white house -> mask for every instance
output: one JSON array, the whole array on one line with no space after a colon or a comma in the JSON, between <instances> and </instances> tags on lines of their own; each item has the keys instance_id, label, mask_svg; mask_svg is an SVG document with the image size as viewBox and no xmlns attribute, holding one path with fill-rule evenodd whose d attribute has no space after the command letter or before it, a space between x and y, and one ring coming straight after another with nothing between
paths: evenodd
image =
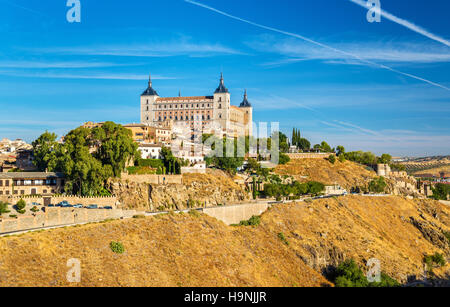
<instances>
[{"instance_id":1,"label":"white house","mask_svg":"<svg viewBox=\"0 0 450 307\"><path fill-rule=\"evenodd\" d=\"M150 144L140 143L138 149L141 153L141 157L144 159L160 159L160 155L162 147L162 145L158 144Z\"/></svg>"}]
</instances>

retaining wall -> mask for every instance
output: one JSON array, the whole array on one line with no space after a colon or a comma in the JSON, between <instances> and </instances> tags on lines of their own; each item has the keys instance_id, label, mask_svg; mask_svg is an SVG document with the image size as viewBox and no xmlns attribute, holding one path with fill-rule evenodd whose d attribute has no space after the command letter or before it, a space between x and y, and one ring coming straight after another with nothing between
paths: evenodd
<instances>
[{"instance_id":1,"label":"retaining wall","mask_svg":"<svg viewBox=\"0 0 450 307\"><path fill-rule=\"evenodd\" d=\"M140 183L153 184L157 185L174 184L182 184L182 175L136 175L122 174L121 177L123 180L127 180L131 182Z\"/></svg>"},{"instance_id":2,"label":"retaining wall","mask_svg":"<svg viewBox=\"0 0 450 307\"><path fill-rule=\"evenodd\" d=\"M288 153L287 155L292 159L300 159L304 158L313 159L322 159L327 158L331 155L336 155L333 153Z\"/></svg>"},{"instance_id":3,"label":"retaining wall","mask_svg":"<svg viewBox=\"0 0 450 307\"><path fill-rule=\"evenodd\" d=\"M111 210L99 209L88 209L66 208L50 208L46 207L44 212L39 212L33 215L29 215L19 216L16 218L5 217L0 220L0 234L4 233L34 229L42 227L60 226L69 224L73 224L93 222L98 222L110 219L129 218L140 213L134 210L127 210L115 209Z\"/></svg>"},{"instance_id":4,"label":"retaining wall","mask_svg":"<svg viewBox=\"0 0 450 307\"><path fill-rule=\"evenodd\" d=\"M267 210L271 206L267 203L251 203L247 204L242 204L238 205L228 206L209 208L202 208L203 213L222 221L228 225L233 224L237 224L244 220L248 220L255 215L260 215Z\"/></svg>"}]
</instances>

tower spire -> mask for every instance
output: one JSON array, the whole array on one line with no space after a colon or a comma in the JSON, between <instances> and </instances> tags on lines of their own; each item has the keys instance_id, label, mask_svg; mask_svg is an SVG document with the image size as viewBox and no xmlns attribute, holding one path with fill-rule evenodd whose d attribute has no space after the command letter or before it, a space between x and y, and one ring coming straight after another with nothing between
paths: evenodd
<instances>
[{"instance_id":1,"label":"tower spire","mask_svg":"<svg viewBox=\"0 0 450 307\"><path fill-rule=\"evenodd\" d=\"M148 83L149 87L152 87L151 73L149 73L149 82Z\"/></svg>"}]
</instances>

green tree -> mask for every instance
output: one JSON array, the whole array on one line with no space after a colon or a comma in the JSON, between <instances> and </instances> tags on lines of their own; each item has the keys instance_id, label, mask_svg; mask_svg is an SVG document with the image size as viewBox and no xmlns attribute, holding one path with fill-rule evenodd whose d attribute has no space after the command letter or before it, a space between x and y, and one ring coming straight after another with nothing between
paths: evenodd
<instances>
[{"instance_id":1,"label":"green tree","mask_svg":"<svg viewBox=\"0 0 450 307\"><path fill-rule=\"evenodd\" d=\"M8 204L5 202L0 201L0 216L5 213L9 213L10 211L8 209Z\"/></svg>"},{"instance_id":2,"label":"green tree","mask_svg":"<svg viewBox=\"0 0 450 307\"><path fill-rule=\"evenodd\" d=\"M378 193L382 193L384 192L387 185L384 178L382 176L375 179L370 182L368 187L370 192Z\"/></svg>"},{"instance_id":3,"label":"green tree","mask_svg":"<svg viewBox=\"0 0 450 307\"><path fill-rule=\"evenodd\" d=\"M118 124L111 122L105 122L102 126L94 128L91 134L92 141L98 149L94 155L103 165L110 165L113 171L114 177L120 177L121 173L125 168L126 164L140 157L140 155L137 150L137 145L133 140L131 131Z\"/></svg>"},{"instance_id":4,"label":"green tree","mask_svg":"<svg viewBox=\"0 0 450 307\"><path fill-rule=\"evenodd\" d=\"M392 160L392 156L388 154L382 154L378 161L379 163L384 164L389 164L391 161Z\"/></svg>"},{"instance_id":5,"label":"green tree","mask_svg":"<svg viewBox=\"0 0 450 307\"><path fill-rule=\"evenodd\" d=\"M288 163L289 161L290 163L290 157L287 155L280 152L279 159L279 163L280 165L284 165Z\"/></svg>"},{"instance_id":6,"label":"green tree","mask_svg":"<svg viewBox=\"0 0 450 307\"><path fill-rule=\"evenodd\" d=\"M437 200L447 200L450 194L450 185L441 183L437 183L432 189L433 193L432 199L433 198Z\"/></svg>"},{"instance_id":7,"label":"green tree","mask_svg":"<svg viewBox=\"0 0 450 307\"><path fill-rule=\"evenodd\" d=\"M345 149L344 147L340 145L341 146L337 146L336 151L336 153L338 157L342 155L345 155Z\"/></svg>"},{"instance_id":8,"label":"green tree","mask_svg":"<svg viewBox=\"0 0 450 307\"><path fill-rule=\"evenodd\" d=\"M55 166L54 164L56 160L56 152L59 145L56 140L58 135L45 131L39 138L32 142L34 158L33 163L40 171L44 171L49 168L54 168Z\"/></svg>"},{"instance_id":9,"label":"green tree","mask_svg":"<svg viewBox=\"0 0 450 307\"><path fill-rule=\"evenodd\" d=\"M336 158L334 154L330 154L332 155L329 155L328 159L330 163L335 164L336 160Z\"/></svg>"},{"instance_id":10,"label":"green tree","mask_svg":"<svg viewBox=\"0 0 450 307\"><path fill-rule=\"evenodd\" d=\"M323 141L320 145L320 148L322 152L324 152L329 153L333 151L331 147L329 146L327 142Z\"/></svg>"},{"instance_id":11,"label":"green tree","mask_svg":"<svg viewBox=\"0 0 450 307\"><path fill-rule=\"evenodd\" d=\"M311 146L311 145L310 141L305 138L300 138L299 141L298 145L299 149L300 149L304 151L310 150Z\"/></svg>"}]
</instances>

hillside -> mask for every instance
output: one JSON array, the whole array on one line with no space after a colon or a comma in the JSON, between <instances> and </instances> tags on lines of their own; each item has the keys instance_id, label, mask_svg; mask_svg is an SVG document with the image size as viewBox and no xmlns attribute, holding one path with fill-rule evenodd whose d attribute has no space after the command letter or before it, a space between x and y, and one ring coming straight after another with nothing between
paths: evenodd
<instances>
[{"instance_id":1,"label":"hillside","mask_svg":"<svg viewBox=\"0 0 450 307\"><path fill-rule=\"evenodd\" d=\"M69 286L65 278L67 270L66 263L69 258L79 258L82 263L82 280L80 286L318 286L329 284L323 277L305 264L273 234L267 233L258 229L229 227L214 219L206 216L196 217L186 214L168 215L152 218L110 222L22 235L21 237L0 238L0 286ZM123 242L126 251L123 255L114 254L108 246L111 241Z\"/></svg>"},{"instance_id":2,"label":"hillside","mask_svg":"<svg viewBox=\"0 0 450 307\"><path fill-rule=\"evenodd\" d=\"M288 175L292 176L297 180L301 182L311 181L318 181L328 185L336 183L347 189L356 186L363 186L367 184L368 180L376 176L376 172L367 170L364 166L348 161L342 163L338 161L334 164L324 159L292 159L288 164L276 166L275 173L281 175Z\"/></svg>"},{"instance_id":3,"label":"hillside","mask_svg":"<svg viewBox=\"0 0 450 307\"><path fill-rule=\"evenodd\" d=\"M450 163L448 164L443 166L427 169L414 172L413 175L419 175L430 174L434 176L439 177L440 176L440 172L443 172L450 173Z\"/></svg>"},{"instance_id":4,"label":"hillside","mask_svg":"<svg viewBox=\"0 0 450 307\"><path fill-rule=\"evenodd\" d=\"M444 205L428 200L414 201L396 197L376 197L348 196L343 198L317 200L311 203L283 204L277 205L262 215L261 224L255 227L232 227L207 216L193 216L189 214L165 215L151 218L109 222L21 235L17 237L0 238L0 286L34 285L43 286L59 286L68 285L65 279L67 258L79 258L82 262L82 286L319 286L329 284L320 273L329 270L347 258L353 258L362 266L367 260L374 257L380 260L383 271L400 281L405 282L410 275L421 279L423 274L423 257L438 251L449 257L449 242L442 232L450 230L450 209ZM109 247L110 241L121 241L127 251L122 255L112 253ZM434 270L439 277L448 280L450 266ZM278 237L282 232L290 245L284 244Z\"/></svg>"},{"instance_id":5,"label":"hillside","mask_svg":"<svg viewBox=\"0 0 450 307\"><path fill-rule=\"evenodd\" d=\"M122 204L121 208L130 209L142 209L155 211L159 209L188 209L188 200L194 208L205 204L208 206L227 203L235 203L245 200L249 198L248 194L243 187L238 185L227 175L223 172L215 170L214 174L183 174L183 184L177 184L159 185L142 183L119 179L113 179L110 183L110 187L113 194L116 195Z\"/></svg>"}]
</instances>

